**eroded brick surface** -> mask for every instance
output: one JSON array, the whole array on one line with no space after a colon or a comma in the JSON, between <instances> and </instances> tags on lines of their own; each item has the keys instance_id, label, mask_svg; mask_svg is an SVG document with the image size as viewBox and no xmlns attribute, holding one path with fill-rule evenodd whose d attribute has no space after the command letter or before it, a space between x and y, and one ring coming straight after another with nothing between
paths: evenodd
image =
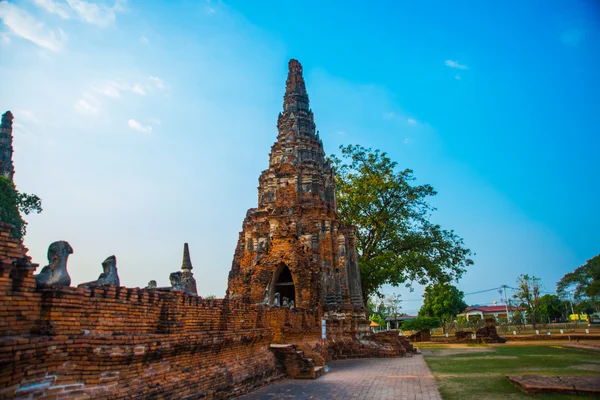
<instances>
[{"instance_id":1,"label":"eroded brick surface","mask_svg":"<svg viewBox=\"0 0 600 400\"><path fill-rule=\"evenodd\" d=\"M336 187L332 166L326 161L322 142L316 129L302 73L302 67L298 61L291 59L284 98L283 112L279 114L277 141L272 147L269 159L269 168L262 173L259 180L258 197L258 207L248 210L238 242L229 276L227 298L246 298L253 303L265 302L271 304L275 301L276 294L294 301L296 307L309 308L321 306L340 307L363 307L354 228L343 224L338 216L336 204Z\"/></svg>"}]
</instances>

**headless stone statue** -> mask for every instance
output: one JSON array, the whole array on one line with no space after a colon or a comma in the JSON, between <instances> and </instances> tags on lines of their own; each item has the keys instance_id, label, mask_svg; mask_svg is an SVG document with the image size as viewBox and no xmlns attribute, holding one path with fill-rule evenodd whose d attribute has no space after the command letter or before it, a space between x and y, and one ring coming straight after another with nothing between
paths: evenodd
<instances>
[{"instance_id":1,"label":"headless stone statue","mask_svg":"<svg viewBox=\"0 0 600 400\"><path fill-rule=\"evenodd\" d=\"M289 303L289 308L295 308L295 305L294 300L291 300Z\"/></svg>"},{"instance_id":2,"label":"headless stone statue","mask_svg":"<svg viewBox=\"0 0 600 400\"><path fill-rule=\"evenodd\" d=\"M276 292L274 296L273 306L275 306L279 307L280 305L280 293Z\"/></svg>"},{"instance_id":3,"label":"headless stone statue","mask_svg":"<svg viewBox=\"0 0 600 400\"><path fill-rule=\"evenodd\" d=\"M289 299L287 297L283 297L282 302L282 306L285 307L289 307Z\"/></svg>"},{"instance_id":4,"label":"headless stone statue","mask_svg":"<svg viewBox=\"0 0 600 400\"><path fill-rule=\"evenodd\" d=\"M267 284L267 288L266 286L263 300L263 304L268 305L269 303L269 287Z\"/></svg>"},{"instance_id":5,"label":"headless stone statue","mask_svg":"<svg viewBox=\"0 0 600 400\"><path fill-rule=\"evenodd\" d=\"M116 286L120 286L120 281L117 270L116 262L116 258L114 255L109 257L102 263L103 269L103 273L100 274L98 280L85 283L78 285L78 287L94 287L107 285Z\"/></svg>"},{"instance_id":6,"label":"headless stone statue","mask_svg":"<svg viewBox=\"0 0 600 400\"><path fill-rule=\"evenodd\" d=\"M155 280L151 280L150 282L149 280L148 287L147 285L146 289L153 289L157 288L157 282Z\"/></svg>"},{"instance_id":7,"label":"headless stone statue","mask_svg":"<svg viewBox=\"0 0 600 400\"><path fill-rule=\"evenodd\" d=\"M67 241L58 241L53 243L49 246L47 254L49 265L45 266L38 275L34 275L38 288L45 288L55 286L70 286L71 280L67 270L67 261L70 254L73 254L73 250Z\"/></svg>"},{"instance_id":8,"label":"headless stone statue","mask_svg":"<svg viewBox=\"0 0 600 400\"><path fill-rule=\"evenodd\" d=\"M181 271L176 271L178 272L171 273L170 276L171 290L176 291L184 291L184 288L181 281L182 273Z\"/></svg>"}]
</instances>

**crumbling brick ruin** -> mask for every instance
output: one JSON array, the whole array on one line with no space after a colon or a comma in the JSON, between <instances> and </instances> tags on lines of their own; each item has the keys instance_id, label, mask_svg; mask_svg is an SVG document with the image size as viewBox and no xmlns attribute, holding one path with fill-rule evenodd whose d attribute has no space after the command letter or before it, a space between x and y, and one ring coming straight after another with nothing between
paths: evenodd
<instances>
[{"instance_id":1,"label":"crumbling brick ruin","mask_svg":"<svg viewBox=\"0 0 600 400\"><path fill-rule=\"evenodd\" d=\"M326 359L361 357L396 357L413 350L409 342L393 332L371 334L363 302L353 228L342 224L336 210L334 176L330 165L325 161L322 143L316 132L299 62L290 60L283 111L278 120L279 136L271 151L269 168L260 177L258 208L249 210L236 249L225 299L206 300L198 296L187 243L185 247L181 271L171 274L171 287L157 288L153 281L144 289L119 287L115 255L105 259L99 280L72 287L67 271L67 258L74 250L63 240L50 245L45 273L33 276L38 265L32 263L23 244L11 236L11 226L0 221L0 399L28 399L231 398L286 375L297 378L317 378L322 372ZM11 113L5 113L0 130L0 161L4 175L13 179ZM321 346L321 322L327 320L326 352Z\"/></svg>"},{"instance_id":2,"label":"crumbling brick ruin","mask_svg":"<svg viewBox=\"0 0 600 400\"><path fill-rule=\"evenodd\" d=\"M227 298L249 299L252 304L262 302L273 305L278 296L282 306L285 298L300 308L350 306L363 307L363 303L355 242L354 229L343 224L338 216L336 204L336 188L333 169L325 159L323 144L315 127L313 112L311 110L300 63L295 60L290 60L282 113L278 116L277 128L279 133L276 142L271 148L269 168L260 175L258 194L258 208L248 210L239 238L229 278Z\"/></svg>"}]
</instances>

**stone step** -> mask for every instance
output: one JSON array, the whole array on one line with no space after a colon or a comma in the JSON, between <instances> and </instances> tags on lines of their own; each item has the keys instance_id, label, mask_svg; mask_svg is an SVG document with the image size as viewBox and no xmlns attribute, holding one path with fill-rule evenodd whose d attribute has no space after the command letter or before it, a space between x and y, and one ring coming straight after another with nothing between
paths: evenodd
<instances>
[{"instance_id":1,"label":"stone step","mask_svg":"<svg viewBox=\"0 0 600 400\"><path fill-rule=\"evenodd\" d=\"M323 366L316 366L318 367L314 367L314 379L316 379L323 375L325 372L325 370Z\"/></svg>"}]
</instances>

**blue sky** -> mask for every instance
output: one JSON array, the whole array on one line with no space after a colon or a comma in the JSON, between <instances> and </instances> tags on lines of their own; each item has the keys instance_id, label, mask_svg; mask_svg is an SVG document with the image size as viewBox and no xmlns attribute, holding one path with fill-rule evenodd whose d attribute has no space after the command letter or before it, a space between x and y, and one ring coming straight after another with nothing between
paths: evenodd
<instances>
[{"instance_id":1,"label":"blue sky","mask_svg":"<svg viewBox=\"0 0 600 400\"><path fill-rule=\"evenodd\" d=\"M47 247L54 240L68 240L75 249L69 267L74 283L97 279L104 258L115 253L123 285L144 287L151 278L167 286L169 273L180 268L183 243L188 241L200 294L223 295L239 230L247 208L256 207L258 176L268 165L267 155L276 136L276 117L281 108L288 58L302 61L315 120L328 153L335 152L340 144L356 143L386 151L403 168L413 168L419 183L430 183L437 189L435 221L461 235L476 254L475 263L458 286L467 293L507 284L513 286L519 273L539 275L549 292L561 276L600 252L599 174L600 170L598 117L600 108L600 7L596 1L460 2L380 2L376 7L363 2L199 1L162 1L4 0L0 2L0 109L15 113L15 181L21 190L38 194L44 201L44 213L26 218L30 223L26 243L34 260L44 266ZM466 297L467 303L490 303L500 297L495 291ZM386 288L387 292L400 292L405 299L419 299L422 290ZM405 302L404 311L416 312L420 302Z\"/></svg>"}]
</instances>

